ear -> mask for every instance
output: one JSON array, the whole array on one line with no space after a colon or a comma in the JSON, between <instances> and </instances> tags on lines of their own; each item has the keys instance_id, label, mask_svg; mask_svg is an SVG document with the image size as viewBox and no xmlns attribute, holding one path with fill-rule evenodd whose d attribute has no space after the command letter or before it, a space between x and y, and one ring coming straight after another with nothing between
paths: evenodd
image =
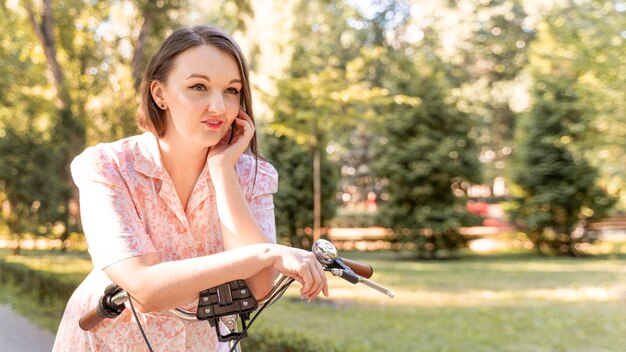
<instances>
[{"instance_id":1,"label":"ear","mask_svg":"<svg viewBox=\"0 0 626 352\"><path fill-rule=\"evenodd\" d=\"M156 104L162 109L166 109L167 105L165 100L163 96L164 90L163 84L160 82L155 80L150 83L150 89L152 97Z\"/></svg>"}]
</instances>

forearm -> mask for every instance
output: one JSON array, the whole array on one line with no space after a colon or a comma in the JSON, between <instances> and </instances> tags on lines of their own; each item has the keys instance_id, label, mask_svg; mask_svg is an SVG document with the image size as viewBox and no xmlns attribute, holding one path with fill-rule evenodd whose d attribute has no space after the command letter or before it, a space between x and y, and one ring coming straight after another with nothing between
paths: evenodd
<instances>
[{"instance_id":1,"label":"forearm","mask_svg":"<svg viewBox=\"0 0 626 352\"><path fill-rule=\"evenodd\" d=\"M128 292L133 298L140 310L144 312L164 310L186 305L197 299L200 291L237 279L248 279L262 272L272 271L273 259L272 244L255 244L207 256L176 261L159 263L155 254L147 255L128 259L108 267L105 271L110 278Z\"/></svg>"},{"instance_id":2,"label":"forearm","mask_svg":"<svg viewBox=\"0 0 626 352\"><path fill-rule=\"evenodd\" d=\"M230 249L254 243L269 243L269 241L258 224L250 209L239 184L234 168L221 168L211 174L215 189L217 206L223 233L223 240L225 249Z\"/></svg>"},{"instance_id":3,"label":"forearm","mask_svg":"<svg viewBox=\"0 0 626 352\"><path fill-rule=\"evenodd\" d=\"M269 243L269 241L258 224L256 219L252 213L239 184L237 176L233 167L227 167L225 168L215 168L211 174L215 189L219 215L221 223L222 233L222 237L225 249L231 249L257 243ZM257 298L262 298L270 291L276 274L272 268L267 268L246 280L251 290Z\"/></svg>"}]
</instances>

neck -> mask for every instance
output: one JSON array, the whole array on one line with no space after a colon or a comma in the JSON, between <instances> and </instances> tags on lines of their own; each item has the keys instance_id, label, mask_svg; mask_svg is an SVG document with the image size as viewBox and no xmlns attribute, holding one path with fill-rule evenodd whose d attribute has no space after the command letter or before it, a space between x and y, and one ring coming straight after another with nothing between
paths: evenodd
<instances>
[{"instance_id":1,"label":"neck","mask_svg":"<svg viewBox=\"0 0 626 352\"><path fill-rule=\"evenodd\" d=\"M202 171L207 158L208 148L198 148L190 143L173 143L165 138L159 139L159 147L164 167L173 179L180 175L193 175L197 178Z\"/></svg>"}]
</instances>

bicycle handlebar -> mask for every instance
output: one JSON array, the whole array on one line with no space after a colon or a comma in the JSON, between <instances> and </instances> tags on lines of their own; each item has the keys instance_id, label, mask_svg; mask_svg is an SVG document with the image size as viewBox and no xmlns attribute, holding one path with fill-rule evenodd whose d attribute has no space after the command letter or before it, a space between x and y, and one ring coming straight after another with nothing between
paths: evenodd
<instances>
[{"instance_id":1,"label":"bicycle handlebar","mask_svg":"<svg viewBox=\"0 0 626 352\"><path fill-rule=\"evenodd\" d=\"M392 292L368 279L372 276L373 270L370 265L344 258L337 257L335 247L329 242L325 240L318 240L314 245L312 251L316 256L319 262L323 265L325 270L354 284L361 283L382 293L392 298L395 296ZM125 307L124 303L130 299L128 293L113 283L105 289L105 293L100 299L96 307L81 317L79 321L79 325L82 330L87 331L93 328L106 318L114 318L120 315ZM287 288L282 285L290 278L281 275L271 292L265 297L259 300L259 308L272 304L282 296L282 293L270 301L270 298L277 290ZM181 319L189 321L197 321L195 312L187 311L181 308L177 308L167 311L171 314Z\"/></svg>"},{"instance_id":2,"label":"bicycle handlebar","mask_svg":"<svg viewBox=\"0 0 626 352\"><path fill-rule=\"evenodd\" d=\"M367 279L371 278L373 274L373 269L370 265L352 260L341 257L341 261L353 271L358 275Z\"/></svg>"},{"instance_id":3,"label":"bicycle handlebar","mask_svg":"<svg viewBox=\"0 0 626 352\"><path fill-rule=\"evenodd\" d=\"M86 314L81 317L79 321L79 325L82 330L87 331L93 328L106 318L117 318L125 308L124 303L129 297L126 291L122 290L119 286L112 284L105 289L105 293L100 299L97 306Z\"/></svg>"}]
</instances>

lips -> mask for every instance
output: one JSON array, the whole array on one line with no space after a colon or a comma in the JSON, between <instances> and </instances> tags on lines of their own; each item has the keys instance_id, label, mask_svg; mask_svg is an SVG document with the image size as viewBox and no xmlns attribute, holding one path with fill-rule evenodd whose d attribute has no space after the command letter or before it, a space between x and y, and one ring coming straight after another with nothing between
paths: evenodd
<instances>
[{"instance_id":1,"label":"lips","mask_svg":"<svg viewBox=\"0 0 626 352\"><path fill-rule=\"evenodd\" d=\"M211 129L219 129L224 123L224 121L217 119L211 119L207 120L201 122Z\"/></svg>"}]
</instances>

